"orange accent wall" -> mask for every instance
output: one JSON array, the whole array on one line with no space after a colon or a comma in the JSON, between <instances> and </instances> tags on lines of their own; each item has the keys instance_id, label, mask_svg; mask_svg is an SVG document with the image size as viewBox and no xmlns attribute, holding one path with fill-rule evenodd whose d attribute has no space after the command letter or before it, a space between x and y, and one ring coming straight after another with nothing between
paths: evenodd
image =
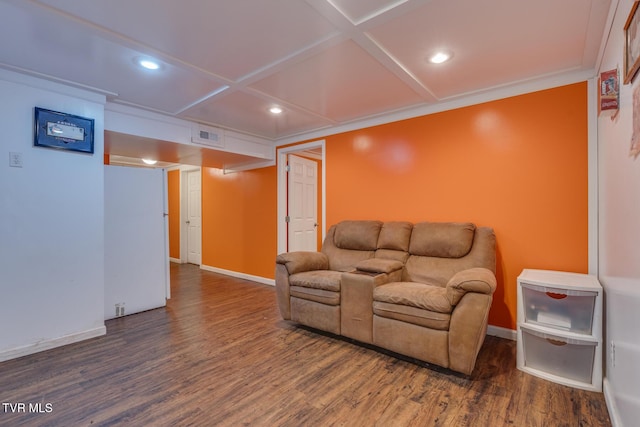
<instances>
[{"instance_id":1,"label":"orange accent wall","mask_svg":"<svg viewBox=\"0 0 640 427\"><path fill-rule=\"evenodd\" d=\"M203 168L202 183L202 263L205 265L261 277L273 278L277 248L276 222L277 208L277 174L275 166L223 175L220 169Z\"/></svg>"},{"instance_id":2,"label":"orange accent wall","mask_svg":"<svg viewBox=\"0 0 640 427\"><path fill-rule=\"evenodd\" d=\"M366 219L424 221L470 221L482 226L492 226L496 232L498 256L497 269L498 285L489 319L491 325L516 329L516 279L523 268L554 269L586 273L588 269L588 208L587 83L566 86L326 137L326 167L327 227L343 219ZM269 278L274 278L274 259L277 251L276 222L277 173L275 166L223 176L212 168L203 171L203 264Z\"/></svg>"},{"instance_id":3,"label":"orange accent wall","mask_svg":"<svg viewBox=\"0 0 640 427\"><path fill-rule=\"evenodd\" d=\"M167 172L168 196L168 206L169 250L169 255L171 258L180 259L180 202L181 198L180 191L180 180L181 172L178 170L172 170Z\"/></svg>"},{"instance_id":4,"label":"orange accent wall","mask_svg":"<svg viewBox=\"0 0 640 427\"><path fill-rule=\"evenodd\" d=\"M516 328L516 278L524 268L565 270L586 273L588 269L588 207L587 84L580 83L337 135L326 138L327 162L327 225L346 219L365 219L427 221L469 221L494 228L497 238L498 262L497 269L498 285L489 319L490 324L512 329Z\"/></svg>"}]
</instances>

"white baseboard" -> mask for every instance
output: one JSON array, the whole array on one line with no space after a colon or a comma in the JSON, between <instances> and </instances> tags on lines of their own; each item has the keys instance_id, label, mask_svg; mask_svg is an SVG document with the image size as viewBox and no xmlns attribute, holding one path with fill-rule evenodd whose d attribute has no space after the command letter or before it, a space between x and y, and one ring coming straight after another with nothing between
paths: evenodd
<instances>
[{"instance_id":1,"label":"white baseboard","mask_svg":"<svg viewBox=\"0 0 640 427\"><path fill-rule=\"evenodd\" d=\"M106 334L106 328L104 325L97 328L44 341L41 341L21 347L16 348L0 352L0 362L6 361L62 346L86 340L92 338L104 335Z\"/></svg>"},{"instance_id":2,"label":"white baseboard","mask_svg":"<svg viewBox=\"0 0 640 427\"><path fill-rule=\"evenodd\" d=\"M622 424L619 418L617 407L615 403L615 398L609 382L606 376L603 380L603 391L607 408L609 413L609 416L611 421L612 427L622 427Z\"/></svg>"},{"instance_id":3,"label":"white baseboard","mask_svg":"<svg viewBox=\"0 0 640 427\"><path fill-rule=\"evenodd\" d=\"M501 327L490 325L488 325L487 331L487 335L489 335L507 339L515 341L517 340L517 331Z\"/></svg>"},{"instance_id":4,"label":"white baseboard","mask_svg":"<svg viewBox=\"0 0 640 427\"><path fill-rule=\"evenodd\" d=\"M205 270L238 278L249 280L268 285L275 286L275 280L266 278L260 276L256 276L238 272L205 265L201 265L200 268Z\"/></svg>"},{"instance_id":5,"label":"white baseboard","mask_svg":"<svg viewBox=\"0 0 640 427\"><path fill-rule=\"evenodd\" d=\"M180 264L182 263L182 260L178 258L174 258L170 257L169 260L171 262L177 263Z\"/></svg>"}]
</instances>

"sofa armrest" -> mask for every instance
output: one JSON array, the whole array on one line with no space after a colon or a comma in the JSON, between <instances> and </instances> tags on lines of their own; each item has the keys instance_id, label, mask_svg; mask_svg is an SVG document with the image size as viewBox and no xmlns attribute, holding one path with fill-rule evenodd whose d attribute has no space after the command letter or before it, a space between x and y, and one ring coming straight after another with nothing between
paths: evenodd
<instances>
[{"instance_id":1,"label":"sofa armrest","mask_svg":"<svg viewBox=\"0 0 640 427\"><path fill-rule=\"evenodd\" d=\"M401 261L378 258L372 258L359 262L356 266L356 270L371 273L384 273L388 274L398 270L402 269L404 264Z\"/></svg>"},{"instance_id":2,"label":"sofa armrest","mask_svg":"<svg viewBox=\"0 0 640 427\"><path fill-rule=\"evenodd\" d=\"M488 317L492 302L492 294L488 294L475 292L467 292L461 299L452 312L449 330L449 368L453 370L467 375L471 374L475 366L476 359L484 341L487 332L488 322Z\"/></svg>"},{"instance_id":3,"label":"sofa armrest","mask_svg":"<svg viewBox=\"0 0 640 427\"><path fill-rule=\"evenodd\" d=\"M467 292L472 292L489 295L493 295L497 285L495 274L491 270L484 268L471 268L457 273L450 279L446 286L446 294L452 306L455 306Z\"/></svg>"},{"instance_id":4,"label":"sofa armrest","mask_svg":"<svg viewBox=\"0 0 640 427\"><path fill-rule=\"evenodd\" d=\"M329 262L327 256L323 253L319 252L301 251L294 252L282 253L276 257L276 263L279 264L285 265L289 275L307 271L320 270L329 270Z\"/></svg>"}]
</instances>

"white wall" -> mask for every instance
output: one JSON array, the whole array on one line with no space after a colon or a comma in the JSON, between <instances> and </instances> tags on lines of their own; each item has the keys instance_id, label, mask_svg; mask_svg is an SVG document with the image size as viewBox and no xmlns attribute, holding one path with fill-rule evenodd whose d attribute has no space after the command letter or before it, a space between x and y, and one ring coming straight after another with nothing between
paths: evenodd
<instances>
[{"instance_id":1,"label":"white wall","mask_svg":"<svg viewBox=\"0 0 640 427\"><path fill-rule=\"evenodd\" d=\"M599 278L605 290L605 338L606 360L604 389L614 425L635 426L640 416L640 333L638 329L640 322L640 156L636 159L629 156L633 125L632 93L636 89L640 90L640 75L633 84L621 85L620 109L616 117L607 112L601 114L598 120L599 230ZM624 39L623 28L632 6L633 0L620 0L606 47L600 71L619 68L621 83L624 77L623 62ZM640 107L638 109L636 120L640 120Z\"/></svg>"},{"instance_id":2,"label":"white wall","mask_svg":"<svg viewBox=\"0 0 640 427\"><path fill-rule=\"evenodd\" d=\"M0 322L2 329L0 336L0 361L105 333L104 321L103 134L105 97L0 69L0 295ZM95 119L95 153L91 155L43 148L33 146L33 120L35 106ZM23 168L9 167L9 152L22 153Z\"/></svg>"}]
</instances>

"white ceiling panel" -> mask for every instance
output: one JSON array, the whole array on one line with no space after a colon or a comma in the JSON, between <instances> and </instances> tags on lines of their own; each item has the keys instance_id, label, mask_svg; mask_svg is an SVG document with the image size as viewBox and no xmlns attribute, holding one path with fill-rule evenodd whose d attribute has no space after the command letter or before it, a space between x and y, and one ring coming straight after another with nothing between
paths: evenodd
<instances>
[{"instance_id":1,"label":"white ceiling panel","mask_svg":"<svg viewBox=\"0 0 640 427\"><path fill-rule=\"evenodd\" d=\"M338 122L352 120L360 116L368 116L420 103L421 98L391 72L353 41L346 41L323 52L303 62L296 64L255 83L251 87L274 97L302 107Z\"/></svg>"},{"instance_id":2,"label":"white ceiling panel","mask_svg":"<svg viewBox=\"0 0 640 427\"><path fill-rule=\"evenodd\" d=\"M282 105L282 103L272 102L253 94L237 91L224 96L211 98L184 112L183 118L199 122L204 122L216 126L222 126L235 130L240 130L253 135L275 138L284 131L295 134L310 129L323 128L334 124L325 119L290 108L285 108L282 114L274 115L269 112L269 108L276 105Z\"/></svg>"},{"instance_id":3,"label":"white ceiling panel","mask_svg":"<svg viewBox=\"0 0 640 427\"><path fill-rule=\"evenodd\" d=\"M346 124L371 123L372 118L394 117L441 103L496 89L517 92L524 82L573 81L594 77L617 2L610 0L540 0L534 1L480 0L90 0L0 0L0 67L92 89L107 94L109 100L277 141L315 135ZM153 56L164 64L156 73L144 72L133 63L135 56ZM427 63L427 56L437 48L448 48L454 55L450 61L438 66ZM277 118L266 110L276 103L286 110Z\"/></svg>"},{"instance_id":4,"label":"white ceiling panel","mask_svg":"<svg viewBox=\"0 0 640 427\"><path fill-rule=\"evenodd\" d=\"M335 28L304 2L297 0L241 0L225 1L191 0L108 0L88 1L66 0L41 0L40 2L97 25L170 56L229 79L236 80L321 40L335 32Z\"/></svg>"},{"instance_id":5,"label":"white ceiling panel","mask_svg":"<svg viewBox=\"0 0 640 427\"><path fill-rule=\"evenodd\" d=\"M13 12L0 14L0 39L7 41L14 39L22 43L2 43L2 62L53 76L60 76L65 80L115 93L119 101L171 114L175 113L195 102L205 94L220 90L224 83L204 73L167 63L162 63L162 69L155 71L145 70L137 65L135 60L146 54L91 33L87 34L82 27L68 24L68 19L59 15L44 15L47 19L40 17L41 11L9 6Z\"/></svg>"},{"instance_id":6,"label":"white ceiling panel","mask_svg":"<svg viewBox=\"0 0 640 427\"><path fill-rule=\"evenodd\" d=\"M344 15L353 23L357 25L368 20L407 2L409 0L333 0L331 3Z\"/></svg>"},{"instance_id":7,"label":"white ceiling panel","mask_svg":"<svg viewBox=\"0 0 640 427\"><path fill-rule=\"evenodd\" d=\"M591 7L585 7L586 0L565 0L555 3L551 9L547 2L529 2L494 0L471 2L464 0L435 0L412 12L368 30L369 36L415 76L438 98L442 99L556 73L583 69L584 58L589 34L603 34L606 15L602 14L595 20L591 19ZM434 52L441 49L449 50L454 56L448 63L438 65L430 64L427 58ZM594 57L587 66L593 66ZM593 3L604 3L597 0Z\"/></svg>"},{"instance_id":8,"label":"white ceiling panel","mask_svg":"<svg viewBox=\"0 0 640 427\"><path fill-rule=\"evenodd\" d=\"M188 68L181 67L168 63L161 63L161 70L145 70L135 63L135 59L144 56L139 52L123 47L118 47L109 41L99 40L97 44L104 45L104 56L92 64L96 71L89 75L90 85L96 87L108 87L116 92L120 102L128 103L171 114L175 114L198 101L204 96L221 90L227 86L210 76Z\"/></svg>"}]
</instances>

